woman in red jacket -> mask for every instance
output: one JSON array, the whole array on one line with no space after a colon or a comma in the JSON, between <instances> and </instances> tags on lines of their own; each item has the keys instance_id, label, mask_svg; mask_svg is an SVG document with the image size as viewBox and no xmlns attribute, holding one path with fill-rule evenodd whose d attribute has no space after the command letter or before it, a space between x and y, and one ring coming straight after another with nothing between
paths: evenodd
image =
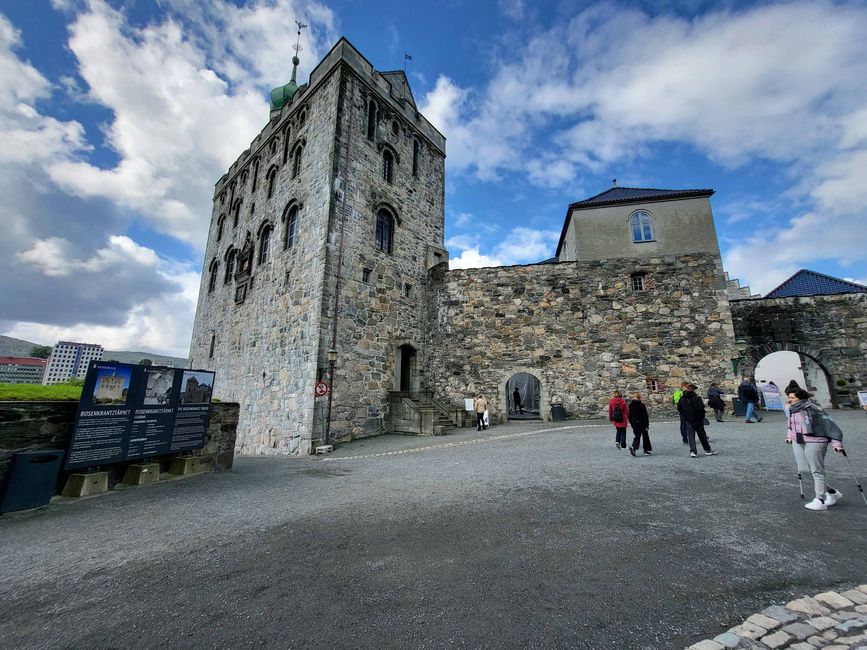
<instances>
[{"instance_id":1,"label":"woman in red jacket","mask_svg":"<svg viewBox=\"0 0 867 650\"><path fill-rule=\"evenodd\" d=\"M626 430L628 422L628 407L619 390L614 391L613 396L609 403L608 410L609 419L616 429L616 448L621 449L626 449Z\"/></svg>"}]
</instances>

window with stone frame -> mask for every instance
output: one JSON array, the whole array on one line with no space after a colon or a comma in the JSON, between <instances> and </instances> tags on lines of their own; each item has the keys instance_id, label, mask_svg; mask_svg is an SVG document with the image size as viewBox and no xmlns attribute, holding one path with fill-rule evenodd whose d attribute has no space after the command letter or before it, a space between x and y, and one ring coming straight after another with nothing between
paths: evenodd
<instances>
[{"instance_id":1,"label":"window with stone frame","mask_svg":"<svg viewBox=\"0 0 867 650\"><path fill-rule=\"evenodd\" d=\"M412 289L412 285L408 283L404 283L404 293L405 297L410 297L411 295Z\"/></svg>"},{"instance_id":2,"label":"window with stone frame","mask_svg":"<svg viewBox=\"0 0 867 650\"><path fill-rule=\"evenodd\" d=\"M647 291L648 287L647 274L644 272L631 273L630 279L630 283L632 291L639 292Z\"/></svg>"},{"instance_id":3,"label":"window with stone frame","mask_svg":"<svg viewBox=\"0 0 867 650\"><path fill-rule=\"evenodd\" d=\"M245 186L248 178L248 172L246 169L241 172L240 179L240 186L243 187Z\"/></svg>"},{"instance_id":4,"label":"window with stone frame","mask_svg":"<svg viewBox=\"0 0 867 650\"><path fill-rule=\"evenodd\" d=\"M284 164L287 162L288 158L291 129L287 126L283 131L283 143L282 163Z\"/></svg>"},{"instance_id":5,"label":"window with stone frame","mask_svg":"<svg viewBox=\"0 0 867 650\"><path fill-rule=\"evenodd\" d=\"M418 177L419 166L420 146L418 141L414 139L413 144L412 173L413 177Z\"/></svg>"},{"instance_id":6,"label":"window with stone frame","mask_svg":"<svg viewBox=\"0 0 867 650\"><path fill-rule=\"evenodd\" d=\"M255 190L257 183L258 175L259 171L260 161L258 155L253 162L253 174L251 186L251 190Z\"/></svg>"},{"instance_id":7,"label":"window with stone frame","mask_svg":"<svg viewBox=\"0 0 867 650\"><path fill-rule=\"evenodd\" d=\"M301 161L303 149L303 144L298 144L294 150L293 158L292 175L293 179L299 175L301 167Z\"/></svg>"},{"instance_id":8,"label":"window with stone frame","mask_svg":"<svg viewBox=\"0 0 867 650\"><path fill-rule=\"evenodd\" d=\"M646 377L646 384L648 393L656 393L664 391L664 383L660 380L656 378L650 377Z\"/></svg>"},{"instance_id":9,"label":"window with stone frame","mask_svg":"<svg viewBox=\"0 0 867 650\"><path fill-rule=\"evenodd\" d=\"M233 247L230 247L227 252L225 258L226 266L224 274L224 285L228 284L232 281L235 271L237 252Z\"/></svg>"},{"instance_id":10,"label":"window with stone frame","mask_svg":"<svg viewBox=\"0 0 867 650\"><path fill-rule=\"evenodd\" d=\"M297 120L298 127L301 128L305 126L307 118L307 111L304 107L299 113Z\"/></svg>"},{"instance_id":11,"label":"window with stone frame","mask_svg":"<svg viewBox=\"0 0 867 650\"><path fill-rule=\"evenodd\" d=\"M630 223L632 234L632 239L634 243L638 243L654 241L654 237L651 214L644 210L638 210L631 215L630 219Z\"/></svg>"},{"instance_id":12,"label":"window with stone frame","mask_svg":"<svg viewBox=\"0 0 867 650\"><path fill-rule=\"evenodd\" d=\"M362 271L362 281L365 283L369 283L372 270L368 268L363 268Z\"/></svg>"},{"instance_id":13,"label":"window with stone frame","mask_svg":"<svg viewBox=\"0 0 867 650\"><path fill-rule=\"evenodd\" d=\"M273 229L271 224L266 222L260 229L259 236L259 252L257 260L257 264L260 265L264 264L269 259L271 236Z\"/></svg>"},{"instance_id":14,"label":"window with stone frame","mask_svg":"<svg viewBox=\"0 0 867 650\"><path fill-rule=\"evenodd\" d=\"M218 220L216 240L219 242L222 239L226 217L225 215L221 215Z\"/></svg>"},{"instance_id":15,"label":"window with stone frame","mask_svg":"<svg viewBox=\"0 0 867 650\"><path fill-rule=\"evenodd\" d=\"M383 179L389 183L393 183L394 165L394 156L390 150L384 149L382 156L382 173Z\"/></svg>"},{"instance_id":16,"label":"window with stone frame","mask_svg":"<svg viewBox=\"0 0 867 650\"><path fill-rule=\"evenodd\" d=\"M376 223L376 247L380 250L387 253L391 253L393 249L394 231L394 226L395 222L394 218L387 209L382 208L377 212Z\"/></svg>"},{"instance_id":17,"label":"window with stone frame","mask_svg":"<svg viewBox=\"0 0 867 650\"><path fill-rule=\"evenodd\" d=\"M219 269L219 262L215 257L209 265L209 272L208 293L213 292L216 286Z\"/></svg>"},{"instance_id":18,"label":"window with stone frame","mask_svg":"<svg viewBox=\"0 0 867 650\"><path fill-rule=\"evenodd\" d=\"M214 354L216 337L215 332L211 332L211 338L209 348L209 353L208 357L213 359Z\"/></svg>"},{"instance_id":19,"label":"window with stone frame","mask_svg":"<svg viewBox=\"0 0 867 650\"><path fill-rule=\"evenodd\" d=\"M297 234L299 209L297 204L295 204L290 206L284 217L285 225L285 232L283 244L285 250L292 248L295 242Z\"/></svg>"},{"instance_id":20,"label":"window with stone frame","mask_svg":"<svg viewBox=\"0 0 867 650\"><path fill-rule=\"evenodd\" d=\"M377 114L377 104L371 99L368 104L366 138L371 141L374 141L376 132Z\"/></svg>"},{"instance_id":21,"label":"window with stone frame","mask_svg":"<svg viewBox=\"0 0 867 650\"><path fill-rule=\"evenodd\" d=\"M240 198L234 202L232 211L233 221L233 228L237 228L239 221L240 211L242 202Z\"/></svg>"},{"instance_id":22,"label":"window with stone frame","mask_svg":"<svg viewBox=\"0 0 867 650\"><path fill-rule=\"evenodd\" d=\"M267 176L267 198L269 199L273 197L274 189L276 180L277 170L277 165L272 165L269 169Z\"/></svg>"},{"instance_id":23,"label":"window with stone frame","mask_svg":"<svg viewBox=\"0 0 867 650\"><path fill-rule=\"evenodd\" d=\"M391 126L391 130L393 135L396 136L399 134L399 124L397 120L393 120Z\"/></svg>"},{"instance_id":24,"label":"window with stone frame","mask_svg":"<svg viewBox=\"0 0 867 650\"><path fill-rule=\"evenodd\" d=\"M269 151L270 155L274 155L276 153L279 141L279 136L275 136L270 140L269 145Z\"/></svg>"}]
</instances>

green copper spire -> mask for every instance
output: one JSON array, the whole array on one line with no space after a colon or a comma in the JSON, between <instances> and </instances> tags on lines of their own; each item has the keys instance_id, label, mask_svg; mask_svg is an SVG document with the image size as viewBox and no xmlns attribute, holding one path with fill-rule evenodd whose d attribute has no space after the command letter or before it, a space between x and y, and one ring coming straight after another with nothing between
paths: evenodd
<instances>
[{"instance_id":1,"label":"green copper spire","mask_svg":"<svg viewBox=\"0 0 867 650\"><path fill-rule=\"evenodd\" d=\"M270 108L272 112L277 111L290 102L298 90L298 86L296 82L297 67L300 61L297 55L301 49L300 42L301 29L306 28L307 25L295 20L298 27L296 43L294 49L296 54L292 59L293 67L290 82L282 86L272 89L270 93Z\"/></svg>"}]
</instances>

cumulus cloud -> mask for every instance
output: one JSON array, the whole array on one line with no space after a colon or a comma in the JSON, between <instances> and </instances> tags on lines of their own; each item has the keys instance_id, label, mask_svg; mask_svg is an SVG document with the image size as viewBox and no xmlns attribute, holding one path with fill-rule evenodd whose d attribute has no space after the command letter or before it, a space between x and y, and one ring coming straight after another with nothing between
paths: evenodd
<instances>
[{"instance_id":1,"label":"cumulus cloud","mask_svg":"<svg viewBox=\"0 0 867 650\"><path fill-rule=\"evenodd\" d=\"M537 263L553 256L560 233L552 230L536 230L524 227L515 227L501 240L491 247L493 251L489 254L480 253L481 236L464 234L451 237L445 243L450 251L449 266L453 269L475 268ZM459 251L457 256L450 252Z\"/></svg>"}]
</instances>

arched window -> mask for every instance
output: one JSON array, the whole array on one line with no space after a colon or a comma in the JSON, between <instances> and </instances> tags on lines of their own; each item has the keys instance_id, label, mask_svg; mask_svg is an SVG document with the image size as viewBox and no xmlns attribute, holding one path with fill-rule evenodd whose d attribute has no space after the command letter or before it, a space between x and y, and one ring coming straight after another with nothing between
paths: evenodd
<instances>
[{"instance_id":1,"label":"arched window","mask_svg":"<svg viewBox=\"0 0 867 650\"><path fill-rule=\"evenodd\" d=\"M251 187L251 190L255 190L257 183L259 168L260 163L260 159L258 157L254 160L253 167L253 175Z\"/></svg>"},{"instance_id":2,"label":"arched window","mask_svg":"<svg viewBox=\"0 0 867 650\"><path fill-rule=\"evenodd\" d=\"M300 171L301 165L301 160L303 148L303 145L299 144L294 151L292 173L292 177L293 179L297 177Z\"/></svg>"},{"instance_id":3,"label":"arched window","mask_svg":"<svg viewBox=\"0 0 867 650\"><path fill-rule=\"evenodd\" d=\"M284 249L285 250L293 247L297 233L298 219L298 205L292 205L285 217L285 226Z\"/></svg>"},{"instance_id":4,"label":"arched window","mask_svg":"<svg viewBox=\"0 0 867 650\"><path fill-rule=\"evenodd\" d=\"M397 120L393 120L391 126L392 134L396 136L399 134L399 124Z\"/></svg>"},{"instance_id":5,"label":"arched window","mask_svg":"<svg viewBox=\"0 0 867 650\"><path fill-rule=\"evenodd\" d=\"M245 170L243 170L240 176L240 183L241 187L244 187L248 178L248 172L245 168Z\"/></svg>"},{"instance_id":6,"label":"arched window","mask_svg":"<svg viewBox=\"0 0 867 650\"><path fill-rule=\"evenodd\" d=\"M225 259L226 265L224 276L224 284L228 284L234 276L237 252L234 248L230 248L227 252Z\"/></svg>"},{"instance_id":7,"label":"arched window","mask_svg":"<svg viewBox=\"0 0 867 650\"><path fill-rule=\"evenodd\" d=\"M389 183L393 183L394 161L394 155L387 149L383 150L382 163L382 177Z\"/></svg>"},{"instance_id":8,"label":"arched window","mask_svg":"<svg viewBox=\"0 0 867 650\"><path fill-rule=\"evenodd\" d=\"M654 241L651 216L648 212L641 210L633 213L630 219L633 242L638 243L648 241Z\"/></svg>"},{"instance_id":9,"label":"arched window","mask_svg":"<svg viewBox=\"0 0 867 650\"><path fill-rule=\"evenodd\" d=\"M211 337L209 349L209 358L213 358L215 346L215 341L216 337L215 332L211 332Z\"/></svg>"},{"instance_id":10,"label":"arched window","mask_svg":"<svg viewBox=\"0 0 867 650\"><path fill-rule=\"evenodd\" d=\"M217 280L219 268L219 263L215 257L212 261L209 267L209 274L210 272L208 287L208 293L212 292L215 288Z\"/></svg>"},{"instance_id":11,"label":"arched window","mask_svg":"<svg viewBox=\"0 0 867 650\"><path fill-rule=\"evenodd\" d=\"M306 122L307 117L307 113L306 109L302 109L298 117L298 127L300 128L304 126Z\"/></svg>"},{"instance_id":12,"label":"arched window","mask_svg":"<svg viewBox=\"0 0 867 650\"><path fill-rule=\"evenodd\" d=\"M260 265L264 264L268 259L270 248L271 235L273 228L270 224L266 223L261 227L259 235L259 252L257 264Z\"/></svg>"},{"instance_id":13,"label":"arched window","mask_svg":"<svg viewBox=\"0 0 867 650\"><path fill-rule=\"evenodd\" d=\"M234 203L232 212L233 220L233 228L237 228L239 222L239 218L241 205L241 200L239 199Z\"/></svg>"},{"instance_id":14,"label":"arched window","mask_svg":"<svg viewBox=\"0 0 867 650\"><path fill-rule=\"evenodd\" d=\"M418 170L420 150L420 146L417 140L413 140L413 145L412 173L414 177L418 177Z\"/></svg>"},{"instance_id":15,"label":"arched window","mask_svg":"<svg viewBox=\"0 0 867 650\"><path fill-rule=\"evenodd\" d=\"M277 169L276 165L270 168L267 175L267 198L271 198L273 196L275 184L276 179Z\"/></svg>"},{"instance_id":16,"label":"arched window","mask_svg":"<svg viewBox=\"0 0 867 650\"><path fill-rule=\"evenodd\" d=\"M216 238L218 242L222 239L224 228L225 221L226 217L225 215L221 215L218 220L218 225L217 234Z\"/></svg>"},{"instance_id":17,"label":"arched window","mask_svg":"<svg viewBox=\"0 0 867 650\"><path fill-rule=\"evenodd\" d=\"M285 164L288 158L289 146L290 129L287 127L283 132L283 143L282 163Z\"/></svg>"},{"instance_id":18,"label":"arched window","mask_svg":"<svg viewBox=\"0 0 867 650\"><path fill-rule=\"evenodd\" d=\"M377 108L375 103L371 100L368 107L367 126L367 139L373 141L375 137L376 125L376 116Z\"/></svg>"},{"instance_id":19,"label":"arched window","mask_svg":"<svg viewBox=\"0 0 867 650\"><path fill-rule=\"evenodd\" d=\"M276 152L278 144L279 138L279 136L274 136L276 137L272 138L269 144L269 153L272 155Z\"/></svg>"},{"instance_id":20,"label":"arched window","mask_svg":"<svg viewBox=\"0 0 867 650\"><path fill-rule=\"evenodd\" d=\"M380 250L391 254L393 248L394 228L394 218L386 209L382 208L377 212L376 225L376 247Z\"/></svg>"}]
</instances>

